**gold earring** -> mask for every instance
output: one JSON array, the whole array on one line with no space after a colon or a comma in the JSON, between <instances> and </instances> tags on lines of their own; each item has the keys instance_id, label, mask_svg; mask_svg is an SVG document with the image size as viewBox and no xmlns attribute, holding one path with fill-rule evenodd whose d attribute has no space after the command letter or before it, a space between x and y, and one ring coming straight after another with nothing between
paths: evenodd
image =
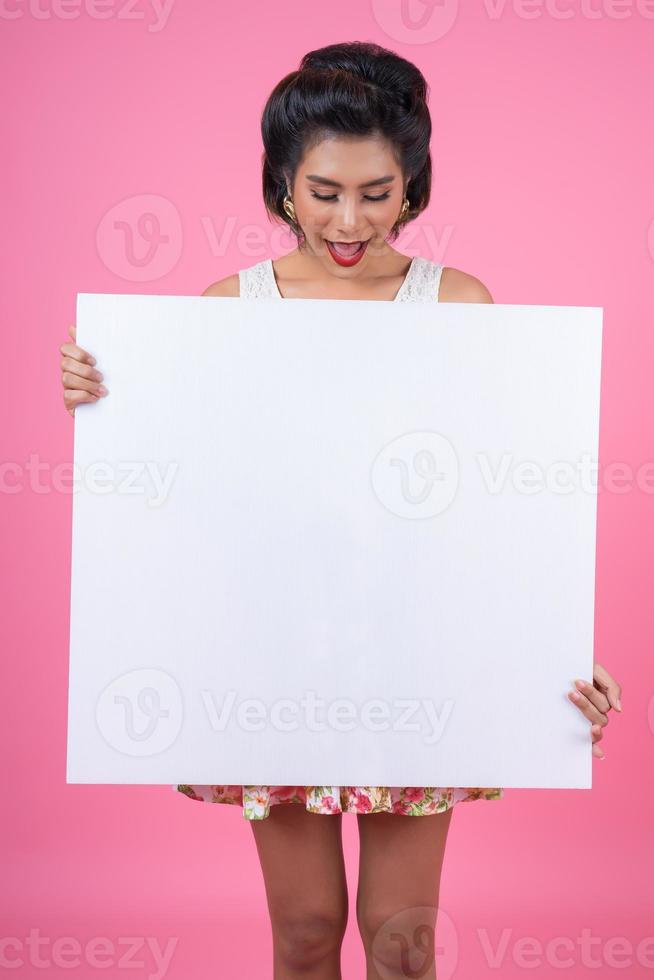
<instances>
[{"instance_id":1,"label":"gold earring","mask_svg":"<svg viewBox=\"0 0 654 980\"><path fill-rule=\"evenodd\" d=\"M294 206L292 201L288 195L286 195L283 201L283 208L288 217L294 222L297 222Z\"/></svg>"},{"instance_id":2,"label":"gold earring","mask_svg":"<svg viewBox=\"0 0 654 980\"><path fill-rule=\"evenodd\" d=\"M410 205L409 199L405 197L403 201L399 216L397 221L401 221L404 216L409 209Z\"/></svg>"}]
</instances>

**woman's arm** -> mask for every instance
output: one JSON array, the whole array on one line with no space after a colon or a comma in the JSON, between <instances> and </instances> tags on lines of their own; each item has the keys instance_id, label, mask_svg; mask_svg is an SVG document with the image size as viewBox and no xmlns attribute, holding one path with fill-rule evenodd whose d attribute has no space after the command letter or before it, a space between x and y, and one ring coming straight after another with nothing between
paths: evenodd
<instances>
[{"instance_id":1,"label":"woman's arm","mask_svg":"<svg viewBox=\"0 0 654 980\"><path fill-rule=\"evenodd\" d=\"M576 681L574 690L568 693L568 698L591 723L592 755L603 760L605 754L597 743L603 738L603 729L608 723L608 711L614 708L621 713L621 686L600 663L595 662L593 666L593 683L580 679ZM493 303L492 296L486 287L476 278L457 269L446 267L442 271L439 300L445 302L470 302Z\"/></svg>"}]
</instances>

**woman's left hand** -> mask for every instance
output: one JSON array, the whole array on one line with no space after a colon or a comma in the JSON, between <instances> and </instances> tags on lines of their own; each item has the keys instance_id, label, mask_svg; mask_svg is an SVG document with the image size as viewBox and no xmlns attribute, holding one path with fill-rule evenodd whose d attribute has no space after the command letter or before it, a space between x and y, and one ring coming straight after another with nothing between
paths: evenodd
<instances>
[{"instance_id":1,"label":"woman's left hand","mask_svg":"<svg viewBox=\"0 0 654 980\"><path fill-rule=\"evenodd\" d=\"M613 708L618 711L622 711L620 700L621 686L615 681L604 667L598 663L593 664L593 684L582 680L575 680L575 690L568 693L568 697L591 722L592 748L593 755L603 760L605 756L600 746L596 744L603 738L603 727L608 724L608 712Z\"/></svg>"}]
</instances>

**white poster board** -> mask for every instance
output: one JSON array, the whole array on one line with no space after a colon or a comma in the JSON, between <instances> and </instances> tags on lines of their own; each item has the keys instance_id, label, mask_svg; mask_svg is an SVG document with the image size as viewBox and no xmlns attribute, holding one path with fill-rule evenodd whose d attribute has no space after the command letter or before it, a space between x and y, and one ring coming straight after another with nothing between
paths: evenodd
<instances>
[{"instance_id":1,"label":"white poster board","mask_svg":"<svg viewBox=\"0 0 654 980\"><path fill-rule=\"evenodd\" d=\"M600 308L78 294L77 341L96 357L110 394L75 412L68 765L69 783L113 783L445 786L587 788L591 786L591 726L565 696L575 677L592 679L598 434L602 314Z\"/></svg>"}]
</instances>

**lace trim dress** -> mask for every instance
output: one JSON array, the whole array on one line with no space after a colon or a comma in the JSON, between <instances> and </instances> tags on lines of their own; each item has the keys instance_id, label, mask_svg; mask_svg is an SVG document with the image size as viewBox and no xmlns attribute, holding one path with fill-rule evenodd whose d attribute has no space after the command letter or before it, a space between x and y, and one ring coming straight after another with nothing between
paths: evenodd
<instances>
[{"instance_id":1,"label":"lace trim dress","mask_svg":"<svg viewBox=\"0 0 654 980\"><path fill-rule=\"evenodd\" d=\"M269 815L271 806L288 803L299 803L312 813L321 814L388 812L411 816L428 815L448 810L457 803L480 799L493 800L503 798L503 788L456 787L308 786L285 786L197 785L180 784L172 787L192 800L241 805L243 817L249 820L265 819ZM407 274L393 302L422 301L438 301L442 266L417 255L412 260ZM277 286L271 258L239 271L240 296L248 298L283 298Z\"/></svg>"}]
</instances>

